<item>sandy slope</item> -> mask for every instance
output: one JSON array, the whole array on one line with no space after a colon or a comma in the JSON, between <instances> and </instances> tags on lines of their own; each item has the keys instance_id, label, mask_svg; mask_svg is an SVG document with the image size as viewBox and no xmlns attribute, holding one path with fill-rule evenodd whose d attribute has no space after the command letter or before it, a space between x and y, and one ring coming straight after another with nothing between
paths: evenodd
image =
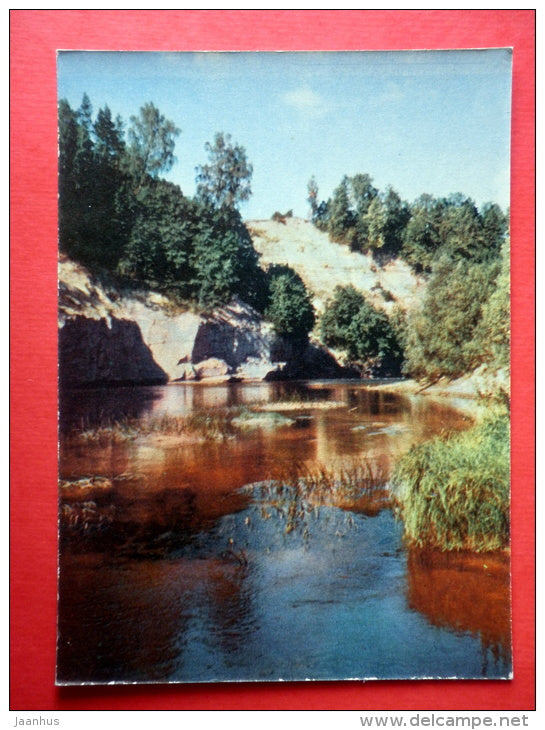
<instances>
[{"instance_id":1,"label":"sandy slope","mask_svg":"<svg viewBox=\"0 0 545 730\"><path fill-rule=\"evenodd\" d=\"M256 249L261 255L262 264L288 264L297 271L314 295L316 309L321 310L337 285L351 284L366 294L374 304L389 311L396 303L404 309L412 308L421 298L425 287L423 281L412 273L409 266L400 260L394 261L381 268L373 260L371 256L351 252L348 247L332 242L327 234L316 229L310 222L297 218L286 218L286 224L270 220L246 221ZM388 292L394 297L389 301Z\"/></svg>"}]
</instances>

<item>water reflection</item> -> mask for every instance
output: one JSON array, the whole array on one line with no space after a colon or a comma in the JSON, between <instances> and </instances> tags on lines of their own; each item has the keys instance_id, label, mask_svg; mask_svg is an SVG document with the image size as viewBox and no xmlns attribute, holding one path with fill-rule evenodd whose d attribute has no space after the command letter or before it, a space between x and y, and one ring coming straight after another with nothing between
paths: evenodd
<instances>
[{"instance_id":1,"label":"water reflection","mask_svg":"<svg viewBox=\"0 0 545 730\"><path fill-rule=\"evenodd\" d=\"M492 626L492 618L483 624L477 610L471 617L456 607L456 591L482 604L494 589L489 575L483 574L478 590L467 570L451 573L434 588L435 572L426 580L421 574L422 562L411 557L409 603L404 598L407 565L401 539L401 527L386 510L371 518L324 506L306 520L305 530L287 531L279 512L265 519L259 506L251 504L247 509L223 517L165 560L113 560L109 557L64 555L61 563L59 680L64 681L189 681L363 677L404 678L419 676L452 677L501 677L510 671L507 643L497 652L498 629L487 635L485 626ZM235 560L231 555L244 550L245 562ZM439 598L446 585L448 597ZM232 554L224 548L234 545Z\"/></svg>"},{"instance_id":2,"label":"water reflection","mask_svg":"<svg viewBox=\"0 0 545 730\"><path fill-rule=\"evenodd\" d=\"M396 455L436 433L467 427L468 419L458 411L425 398L406 398L361 387L353 383L149 387L73 393L61 399L60 495L61 514L58 677L60 682L155 681L188 681L370 677L397 678L423 676L501 677L510 673L508 567L488 556L484 565L470 555L454 564L425 553L406 552L401 538L402 525L395 522L381 491L338 495L332 474L364 463L382 477L382 488ZM157 436L95 442L78 440L77 431L125 419L145 420L223 410L251 417L222 440L191 440ZM271 424L260 417L272 413L283 415ZM322 482L309 480L325 466Z\"/></svg>"},{"instance_id":3,"label":"water reflection","mask_svg":"<svg viewBox=\"0 0 545 730\"><path fill-rule=\"evenodd\" d=\"M413 549L408 554L408 597L409 605L427 617L432 624L439 627L447 627L478 636L483 647L483 676L487 675L489 663L508 665L511 648L511 632L510 607L506 597L509 592L510 578L509 559L505 553L474 554L470 553L446 553Z\"/></svg>"}]
</instances>

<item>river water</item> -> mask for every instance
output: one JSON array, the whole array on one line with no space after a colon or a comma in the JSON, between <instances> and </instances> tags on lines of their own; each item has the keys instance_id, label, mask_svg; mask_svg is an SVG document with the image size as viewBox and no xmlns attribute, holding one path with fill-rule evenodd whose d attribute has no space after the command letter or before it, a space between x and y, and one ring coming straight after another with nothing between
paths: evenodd
<instances>
[{"instance_id":1,"label":"river water","mask_svg":"<svg viewBox=\"0 0 545 730\"><path fill-rule=\"evenodd\" d=\"M470 420L453 404L424 397L409 398L350 382L193 385L72 391L61 396L58 683L157 682L451 677L502 678L511 676L509 568L505 555L445 554L407 549L403 541L403 526L388 507L384 490L395 458L413 445L442 432L464 429ZM180 417L229 423L222 437L196 438L155 431L149 425ZM378 488L370 494L335 492L333 474L362 474ZM120 439L113 426L118 423L142 425L140 435ZM327 489L307 480L318 473Z\"/></svg>"}]
</instances>

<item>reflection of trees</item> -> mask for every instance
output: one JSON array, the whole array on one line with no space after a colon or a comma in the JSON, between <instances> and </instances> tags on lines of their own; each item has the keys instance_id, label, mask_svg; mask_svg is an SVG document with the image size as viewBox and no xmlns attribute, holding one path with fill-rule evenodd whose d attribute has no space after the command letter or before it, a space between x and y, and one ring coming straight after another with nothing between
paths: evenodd
<instances>
[{"instance_id":1,"label":"reflection of trees","mask_svg":"<svg viewBox=\"0 0 545 730\"><path fill-rule=\"evenodd\" d=\"M490 651L495 663L509 664L511 653L509 560L501 554L443 553L436 551L411 549L408 556L408 600L410 607L425 615L433 625L480 636L483 650L483 676L487 675L488 655Z\"/></svg>"},{"instance_id":2,"label":"reflection of trees","mask_svg":"<svg viewBox=\"0 0 545 730\"><path fill-rule=\"evenodd\" d=\"M97 561L95 556L83 561L80 556L65 556L61 561L59 595L58 680L70 682L146 681L165 679L171 672L178 655L177 638L189 621L183 598L184 584L175 563L170 561L151 561L123 563L117 566L108 561Z\"/></svg>"},{"instance_id":3,"label":"reflection of trees","mask_svg":"<svg viewBox=\"0 0 545 730\"><path fill-rule=\"evenodd\" d=\"M157 400L161 399L163 390L159 387L110 387L86 389L61 389L59 393L59 423L62 434L72 427L76 427L81 430L95 427L108 426L117 421L140 418L151 413Z\"/></svg>"},{"instance_id":4,"label":"reflection of trees","mask_svg":"<svg viewBox=\"0 0 545 730\"><path fill-rule=\"evenodd\" d=\"M244 652L255 622L253 614L251 580L248 580L251 566L239 564L234 560L232 564L212 565L208 574L207 597L209 601L208 612L208 617L212 624L212 633L218 640L219 644L218 649L228 658L231 654Z\"/></svg>"}]
</instances>

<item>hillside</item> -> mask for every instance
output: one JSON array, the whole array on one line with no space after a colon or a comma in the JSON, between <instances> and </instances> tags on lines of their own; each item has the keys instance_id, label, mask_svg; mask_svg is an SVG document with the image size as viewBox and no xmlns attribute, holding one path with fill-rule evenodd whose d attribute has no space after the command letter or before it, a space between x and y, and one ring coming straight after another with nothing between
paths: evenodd
<instances>
[{"instance_id":1,"label":"hillside","mask_svg":"<svg viewBox=\"0 0 545 730\"><path fill-rule=\"evenodd\" d=\"M321 311L337 285L351 284L366 295L373 304L388 311L396 304L405 310L413 308L420 300L425 290L424 280L414 275L408 265L400 260L391 261L382 268L374 262L372 256L351 252L348 247L331 241L328 234L319 230L308 221L297 218L285 218L286 223L269 220L247 220L246 225L251 234L254 246L261 255L261 264L287 264L297 272L314 295L314 303L317 310Z\"/></svg>"}]
</instances>

